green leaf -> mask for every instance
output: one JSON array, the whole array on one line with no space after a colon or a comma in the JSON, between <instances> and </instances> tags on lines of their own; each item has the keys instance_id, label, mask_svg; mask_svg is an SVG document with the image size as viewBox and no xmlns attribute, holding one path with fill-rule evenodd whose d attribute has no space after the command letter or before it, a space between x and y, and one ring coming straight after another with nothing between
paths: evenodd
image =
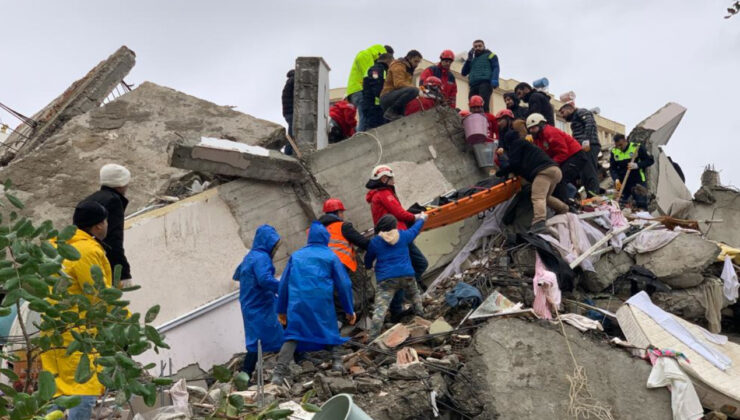
<instances>
[{"instance_id":1,"label":"green leaf","mask_svg":"<svg viewBox=\"0 0 740 420\"><path fill-rule=\"evenodd\" d=\"M17 289L10 291L8 294L7 293L3 299L1 306L6 307L16 304L19 300L22 294L22 289Z\"/></svg>"},{"instance_id":2,"label":"green leaf","mask_svg":"<svg viewBox=\"0 0 740 420\"><path fill-rule=\"evenodd\" d=\"M12 267L5 267L0 269L0 281L4 281L8 279L9 278L17 276L17 270L16 268L11 266Z\"/></svg>"},{"instance_id":3,"label":"green leaf","mask_svg":"<svg viewBox=\"0 0 740 420\"><path fill-rule=\"evenodd\" d=\"M90 268L91 277L93 278L94 283L98 288L102 284L104 288L103 273L101 267L97 265L92 265Z\"/></svg>"},{"instance_id":4,"label":"green leaf","mask_svg":"<svg viewBox=\"0 0 740 420\"><path fill-rule=\"evenodd\" d=\"M77 231L77 227L73 225L69 225L67 226L61 230L57 236L58 240L63 241L67 241L71 239Z\"/></svg>"},{"instance_id":5,"label":"green leaf","mask_svg":"<svg viewBox=\"0 0 740 420\"><path fill-rule=\"evenodd\" d=\"M321 411L320 407L312 403L302 403L301 406L305 411L313 413L317 413Z\"/></svg>"},{"instance_id":6,"label":"green leaf","mask_svg":"<svg viewBox=\"0 0 740 420\"><path fill-rule=\"evenodd\" d=\"M123 406L128 400L128 398L125 391L121 390L116 393L115 401L116 405L121 406Z\"/></svg>"},{"instance_id":7,"label":"green leaf","mask_svg":"<svg viewBox=\"0 0 740 420\"><path fill-rule=\"evenodd\" d=\"M130 354L134 356L139 355L143 353L148 350L151 346L150 346L149 342L144 341L140 341L133 344L129 345L127 349L129 354Z\"/></svg>"},{"instance_id":8,"label":"green leaf","mask_svg":"<svg viewBox=\"0 0 740 420\"><path fill-rule=\"evenodd\" d=\"M146 337L155 344L161 347L163 347L159 345L162 344L162 339L160 335L154 327L150 325L147 325L144 330L145 334Z\"/></svg>"},{"instance_id":9,"label":"green leaf","mask_svg":"<svg viewBox=\"0 0 740 420\"><path fill-rule=\"evenodd\" d=\"M17 230L16 233L19 238L27 237L32 235L34 233L34 229L33 225L31 221L26 219L20 226Z\"/></svg>"},{"instance_id":10,"label":"green leaf","mask_svg":"<svg viewBox=\"0 0 740 420\"><path fill-rule=\"evenodd\" d=\"M9 315L12 313L12 309L10 308L4 308L0 307L0 317L4 317Z\"/></svg>"},{"instance_id":11,"label":"green leaf","mask_svg":"<svg viewBox=\"0 0 740 420\"><path fill-rule=\"evenodd\" d=\"M60 313L60 316L63 322L71 324L79 320L79 314L75 311L68 311Z\"/></svg>"},{"instance_id":12,"label":"green leaf","mask_svg":"<svg viewBox=\"0 0 740 420\"><path fill-rule=\"evenodd\" d=\"M117 263L113 269L113 284L117 286L119 285L122 272L122 265Z\"/></svg>"},{"instance_id":13,"label":"green leaf","mask_svg":"<svg viewBox=\"0 0 740 420\"><path fill-rule=\"evenodd\" d=\"M100 298L109 303L117 300L122 297L123 293L122 291L116 288L110 288L103 289L100 293ZM102 277L102 271L101 274Z\"/></svg>"},{"instance_id":14,"label":"green leaf","mask_svg":"<svg viewBox=\"0 0 740 420\"><path fill-rule=\"evenodd\" d=\"M115 354L115 358L119 365L126 368L135 367L137 367L136 363L129 357L123 352L120 351Z\"/></svg>"},{"instance_id":15,"label":"green leaf","mask_svg":"<svg viewBox=\"0 0 740 420\"><path fill-rule=\"evenodd\" d=\"M240 372L235 376L234 377L233 382L235 387L238 391L242 391L246 390L249 386L249 375L245 372Z\"/></svg>"},{"instance_id":16,"label":"green leaf","mask_svg":"<svg viewBox=\"0 0 740 420\"><path fill-rule=\"evenodd\" d=\"M241 410L244 405L245 405L244 399L242 396L235 394L231 394L233 395L229 395L228 399L229 403L237 409L237 410Z\"/></svg>"},{"instance_id":17,"label":"green leaf","mask_svg":"<svg viewBox=\"0 0 740 420\"><path fill-rule=\"evenodd\" d=\"M74 353L80 350L82 346L81 342L75 340L70 343L65 352L66 356L69 356ZM79 367L78 365L78 369L79 371Z\"/></svg>"},{"instance_id":18,"label":"green leaf","mask_svg":"<svg viewBox=\"0 0 740 420\"><path fill-rule=\"evenodd\" d=\"M23 209L25 207L21 200L20 200L15 196L11 194L6 191L5 196L11 204L15 207L19 209Z\"/></svg>"},{"instance_id":19,"label":"green leaf","mask_svg":"<svg viewBox=\"0 0 740 420\"><path fill-rule=\"evenodd\" d=\"M96 358L96 364L107 367L112 367L116 365L116 362L114 357L110 356L104 356Z\"/></svg>"},{"instance_id":20,"label":"green leaf","mask_svg":"<svg viewBox=\"0 0 740 420\"><path fill-rule=\"evenodd\" d=\"M231 380L232 374L230 370L226 367L222 365L215 365L213 368L213 377L219 382L226 383Z\"/></svg>"},{"instance_id":21,"label":"green leaf","mask_svg":"<svg viewBox=\"0 0 740 420\"><path fill-rule=\"evenodd\" d=\"M56 389L55 379L52 373L43 370L39 372L38 381L38 386L39 398L44 402L48 401L55 395Z\"/></svg>"},{"instance_id":22,"label":"green leaf","mask_svg":"<svg viewBox=\"0 0 740 420\"><path fill-rule=\"evenodd\" d=\"M280 419L284 419L293 414L293 410L287 409L274 409L264 413L264 418L269 419L277 420Z\"/></svg>"},{"instance_id":23,"label":"green leaf","mask_svg":"<svg viewBox=\"0 0 740 420\"><path fill-rule=\"evenodd\" d=\"M122 288L120 289L124 292L128 292L137 290L141 288L141 286L139 285L133 285L133 286Z\"/></svg>"},{"instance_id":24,"label":"green leaf","mask_svg":"<svg viewBox=\"0 0 740 420\"><path fill-rule=\"evenodd\" d=\"M54 400L54 404L62 408L67 409L72 408L80 404L81 400L81 396L60 396Z\"/></svg>"},{"instance_id":25,"label":"green leaf","mask_svg":"<svg viewBox=\"0 0 740 420\"><path fill-rule=\"evenodd\" d=\"M87 354L83 354L81 357L75 372L74 378L77 383L83 384L89 381L92 377L93 373L90 368L90 363L89 358Z\"/></svg>"},{"instance_id":26,"label":"green leaf","mask_svg":"<svg viewBox=\"0 0 740 420\"><path fill-rule=\"evenodd\" d=\"M42 252L49 258L53 259L57 257L58 255L57 249L50 243L47 241L42 241L40 245Z\"/></svg>"},{"instance_id":27,"label":"green leaf","mask_svg":"<svg viewBox=\"0 0 740 420\"><path fill-rule=\"evenodd\" d=\"M59 254L65 259L71 261L76 261L80 259L80 254L78 250L72 246L65 243L58 243L57 250Z\"/></svg>"},{"instance_id":28,"label":"green leaf","mask_svg":"<svg viewBox=\"0 0 740 420\"><path fill-rule=\"evenodd\" d=\"M153 378L152 381L155 385L161 386L165 386L170 385L174 382L173 379L160 377L161 378Z\"/></svg>"},{"instance_id":29,"label":"green leaf","mask_svg":"<svg viewBox=\"0 0 740 420\"><path fill-rule=\"evenodd\" d=\"M156 363L150 363L144 366L143 365L143 369L147 370L155 368L157 366Z\"/></svg>"},{"instance_id":30,"label":"green leaf","mask_svg":"<svg viewBox=\"0 0 740 420\"><path fill-rule=\"evenodd\" d=\"M146 386L146 390L147 390L144 396L144 401L146 405L150 407L154 406L157 400L157 394L155 386L152 384L147 384Z\"/></svg>"},{"instance_id":31,"label":"green leaf","mask_svg":"<svg viewBox=\"0 0 740 420\"><path fill-rule=\"evenodd\" d=\"M9 381L14 382L18 380L19 378L18 376L13 370L9 369L0 369L0 373L1 373L7 377Z\"/></svg>"},{"instance_id":32,"label":"green leaf","mask_svg":"<svg viewBox=\"0 0 740 420\"><path fill-rule=\"evenodd\" d=\"M302 398L301 403L308 403L311 398L315 395L315 390L311 389L307 391Z\"/></svg>"},{"instance_id":33,"label":"green leaf","mask_svg":"<svg viewBox=\"0 0 740 420\"><path fill-rule=\"evenodd\" d=\"M43 276L47 276L57 274L61 271L62 267L61 263L53 262L48 262L46 263L42 263L38 268L38 272Z\"/></svg>"},{"instance_id":34,"label":"green leaf","mask_svg":"<svg viewBox=\"0 0 740 420\"><path fill-rule=\"evenodd\" d=\"M0 391L4 394L10 397L14 397L17 393L17 391L12 387L6 384L2 383L0 383Z\"/></svg>"},{"instance_id":35,"label":"green leaf","mask_svg":"<svg viewBox=\"0 0 740 420\"><path fill-rule=\"evenodd\" d=\"M154 321L158 315L158 314L160 310L160 305L154 305L146 312L145 317L145 323L150 323Z\"/></svg>"}]
</instances>

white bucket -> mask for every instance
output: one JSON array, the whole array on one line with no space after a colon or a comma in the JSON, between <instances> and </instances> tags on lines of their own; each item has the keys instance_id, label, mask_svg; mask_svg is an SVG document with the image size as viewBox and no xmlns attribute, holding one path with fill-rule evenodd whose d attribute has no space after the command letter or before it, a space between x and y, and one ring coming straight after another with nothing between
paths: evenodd
<instances>
[{"instance_id":1,"label":"white bucket","mask_svg":"<svg viewBox=\"0 0 740 420\"><path fill-rule=\"evenodd\" d=\"M492 142L487 142L483 143L479 143L472 145L475 157L479 167L482 168L492 167L495 166L494 161L494 155L496 143Z\"/></svg>"},{"instance_id":2,"label":"white bucket","mask_svg":"<svg viewBox=\"0 0 740 420\"><path fill-rule=\"evenodd\" d=\"M321 407L321 411L315 415L314 414L313 420L374 420L369 416L363 410L354 404L352 398L349 394L337 394L324 403Z\"/></svg>"}]
</instances>

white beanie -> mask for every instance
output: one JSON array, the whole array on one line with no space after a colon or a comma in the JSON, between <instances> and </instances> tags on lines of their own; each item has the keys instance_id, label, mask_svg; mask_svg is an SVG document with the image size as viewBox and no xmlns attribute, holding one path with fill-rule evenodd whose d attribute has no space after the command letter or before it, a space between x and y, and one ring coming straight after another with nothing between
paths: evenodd
<instances>
[{"instance_id":1,"label":"white beanie","mask_svg":"<svg viewBox=\"0 0 740 420\"><path fill-rule=\"evenodd\" d=\"M116 164L105 164L100 171L100 185L113 188L126 186L129 184L131 177L130 171L123 166Z\"/></svg>"}]
</instances>

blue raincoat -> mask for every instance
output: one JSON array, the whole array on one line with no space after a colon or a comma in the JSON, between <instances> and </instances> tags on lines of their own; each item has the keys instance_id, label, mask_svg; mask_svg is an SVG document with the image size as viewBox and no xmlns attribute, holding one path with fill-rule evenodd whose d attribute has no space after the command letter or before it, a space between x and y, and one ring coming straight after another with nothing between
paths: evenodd
<instances>
[{"instance_id":1,"label":"blue raincoat","mask_svg":"<svg viewBox=\"0 0 740 420\"><path fill-rule=\"evenodd\" d=\"M298 349L302 351L317 350L327 345L340 345L349 339L340 336L337 324L337 317L334 307L333 293L336 289L343 310L349 314L354 313L351 282L342 263L328 246L330 236L326 228L320 222L313 222L308 233L308 242L306 246L293 253L281 277L277 309L278 313L287 314L287 328L284 335L285 340L294 340L299 342Z\"/></svg>"},{"instance_id":2,"label":"blue raincoat","mask_svg":"<svg viewBox=\"0 0 740 420\"><path fill-rule=\"evenodd\" d=\"M246 339L246 347L249 352L257 352L257 339L262 340L262 350L266 352L274 352L279 351L283 342L283 329L278 320L275 309L276 297L279 286L278 280L274 277L275 269L270 254L280 238L275 228L269 225L260 225L256 231L251 249L237 268L233 278L240 283L240 293L239 297L243 320Z\"/></svg>"}]
</instances>

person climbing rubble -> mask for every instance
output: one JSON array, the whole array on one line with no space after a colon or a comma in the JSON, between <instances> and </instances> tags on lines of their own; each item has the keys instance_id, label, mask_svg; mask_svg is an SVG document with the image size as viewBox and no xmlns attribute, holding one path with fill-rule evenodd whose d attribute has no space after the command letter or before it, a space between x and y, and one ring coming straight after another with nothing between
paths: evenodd
<instances>
[{"instance_id":1,"label":"person climbing rubble","mask_svg":"<svg viewBox=\"0 0 740 420\"><path fill-rule=\"evenodd\" d=\"M329 247L339 259L346 269L352 283L353 297L355 312L362 312L368 303L369 293L366 288L367 277L363 267L358 267L355 247L363 250L367 249L369 239L356 230L352 224L344 220L344 214L346 210L341 200L334 198L329 198L324 202L322 211L325 213L318 219L326 228L330 235Z\"/></svg>"},{"instance_id":2,"label":"person climbing rubble","mask_svg":"<svg viewBox=\"0 0 740 420\"><path fill-rule=\"evenodd\" d=\"M130 266L124 250L124 216L128 201L126 194L131 178L130 171L123 166L111 163L103 166L100 170L100 190L81 201L94 201L100 203L108 211L108 232L103 242L109 262L112 267L121 265L120 287L126 287L131 285L132 281Z\"/></svg>"},{"instance_id":3,"label":"person climbing rubble","mask_svg":"<svg viewBox=\"0 0 740 420\"><path fill-rule=\"evenodd\" d=\"M435 77L439 79L441 83L441 92L447 102L452 108L456 108L457 87L455 78L450 69L451 65L455 58L455 53L451 50L444 50L440 55L440 61L435 65L428 67L421 73L419 81L420 85L424 85L429 77Z\"/></svg>"},{"instance_id":4,"label":"person climbing rubble","mask_svg":"<svg viewBox=\"0 0 740 420\"><path fill-rule=\"evenodd\" d=\"M423 85L418 96L406 104L404 115L407 116L419 112L428 110L444 103L445 99L441 91L442 83L440 79L431 75L426 80Z\"/></svg>"},{"instance_id":5,"label":"person climbing rubble","mask_svg":"<svg viewBox=\"0 0 740 420\"><path fill-rule=\"evenodd\" d=\"M283 329L279 322L275 309L279 282L275 277L275 268L273 264L273 259L280 246L280 236L274 227L266 224L259 226L256 230L251 248L237 268L233 276L233 280L239 282L240 287L239 298L244 328L247 353L241 370L251 377L258 361L258 340L260 340L262 351L267 353L279 351L283 343Z\"/></svg>"},{"instance_id":6,"label":"person climbing rubble","mask_svg":"<svg viewBox=\"0 0 740 420\"><path fill-rule=\"evenodd\" d=\"M318 221L314 221L309 228L307 245L292 254L282 274L279 287L277 306L278 320L285 326L284 339L271 380L272 384L282 384L289 375L288 366L296 351L314 351L328 347L332 353L333 361L332 370L343 371L341 356L337 348L349 339L340 336L333 304L335 290L350 325L354 325L356 317L353 307L351 283L346 271L340 260L329 247L330 235L327 229Z\"/></svg>"},{"instance_id":7,"label":"person climbing rubble","mask_svg":"<svg viewBox=\"0 0 740 420\"><path fill-rule=\"evenodd\" d=\"M590 160L598 174L600 168L599 161L599 155L601 151L601 145L598 136L597 126L593 112L584 108L576 108L572 102L563 104L557 113L570 124L572 135L582 146L589 156Z\"/></svg>"},{"instance_id":8,"label":"person climbing rubble","mask_svg":"<svg viewBox=\"0 0 740 420\"><path fill-rule=\"evenodd\" d=\"M614 181L617 189L622 191L620 198L620 205L626 205L631 197L635 203L635 206L640 209L647 209L648 203L648 199L645 195L634 192L636 186L646 186L646 180L645 169L653 165L654 161L653 157L648 153L644 145L630 142L621 134L615 134L614 139L615 147L611 150L610 165L610 176ZM624 183L624 179L629 169L630 171L629 177ZM637 154L633 162L632 159L636 152Z\"/></svg>"},{"instance_id":9,"label":"person climbing rubble","mask_svg":"<svg viewBox=\"0 0 740 420\"><path fill-rule=\"evenodd\" d=\"M542 150L530 142L521 139L518 133L513 130L508 130L499 143L501 147L496 151L499 156L500 168L496 173L496 177L505 177L511 174L523 177L532 184L531 197L534 214L530 231L534 233L542 233L546 228L547 207L551 208L558 214L567 213L569 209L567 205L552 195L556 187L562 179L562 172L555 162Z\"/></svg>"},{"instance_id":10,"label":"person climbing rubble","mask_svg":"<svg viewBox=\"0 0 740 420\"><path fill-rule=\"evenodd\" d=\"M370 242L365 258L365 266L368 270L374 266L377 285L377 291L371 325L368 336L371 341L379 335L390 304L398 291L403 290L405 295L411 300L414 314L423 317L423 309L420 291L414 278L415 272L408 249L420 232L427 217L426 213L422 213L415 216L416 222L407 230L399 230L398 220L392 214L387 214L381 217L374 229L376 236Z\"/></svg>"},{"instance_id":11,"label":"person climbing rubble","mask_svg":"<svg viewBox=\"0 0 740 420\"><path fill-rule=\"evenodd\" d=\"M547 124L554 126L555 124L554 111L550 101L550 97L545 93L533 89L532 86L525 82L521 82L515 86L515 93L519 99L527 103L528 104L527 113L527 117L528 117L536 113L545 117Z\"/></svg>"},{"instance_id":12,"label":"person climbing rubble","mask_svg":"<svg viewBox=\"0 0 740 420\"><path fill-rule=\"evenodd\" d=\"M509 109L505 109L498 112L495 116L498 128L498 134L500 138L503 138L507 133L511 131L516 132L521 139L525 139L527 135L526 126L523 124L518 127L515 123L521 120L516 120L514 114Z\"/></svg>"},{"instance_id":13,"label":"person climbing rubble","mask_svg":"<svg viewBox=\"0 0 740 420\"><path fill-rule=\"evenodd\" d=\"M357 112L355 106L344 100L340 100L331 105L329 112L330 119L329 124L329 143L337 143L348 138L353 136L355 133L355 127L357 124L356 116Z\"/></svg>"},{"instance_id":14,"label":"person climbing rubble","mask_svg":"<svg viewBox=\"0 0 740 420\"><path fill-rule=\"evenodd\" d=\"M483 114L488 121L488 137L490 141L495 140L499 138L499 133L498 131L499 127L495 116L486 111L485 112L484 100L481 96L475 95L470 97L469 102L469 108L471 114Z\"/></svg>"},{"instance_id":15,"label":"person climbing rubble","mask_svg":"<svg viewBox=\"0 0 740 420\"><path fill-rule=\"evenodd\" d=\"M568 184L576 185L577 180L580 180L588 192L598 193L600 188L595 171L582 147L573 137L551 125L549 125L543 115L536 113L528 117L526 123L528 131L533 137L534 144L544 151L553 160L558 164L562 172L562 185L556 195L561 201L567 199L564 187Z\"/></svg>"},{"instance_id":16,"label":"person climbing rubble","mask_svg":"<svg viewBox=\"0 0 740 420\"><path fill-rule=\"evenodd\" d=\"M393 48L387 45L376 44L368 48L357 53L351 67L346 90L346 97L348 101L354 105L359 112L359 122L357 126L357 131L366 131L364 110L363 79L380 55L385 54L389 54L392 60L394 52Z\"/></svg>"},{"instance_id":17,"label":"person climbing rubble","mask_svg":"<svg viewBox=\"0 0 740 420\"><path fill-rule=\"evenodd\" d=\"M422 60L422 56L420 52L416 50L410 50L404 58L394 60L391 64L388 71L380 97L380 104L384 112L384 118L391 121L402 117L407 103L419 95L419 89L414 86L412 80L413 74L415 69Z\"/></svg>"},{"instance_id":18,"label":"person climbing rubble","mask_svg":"<svg viewBox=\"0 0 740 420\"><path fill-rule=\"evenodd\" d=\"M476 95L482 97L484 101L483 108L486 113L490 112L490 101L493 90L499 86L499 82L500 66L498 56L485 47L485 43L481 40L475 40L461 71L463 76L468 76L469 84L469 99Z\"/></svg>"},{"instance_id":19,"label":"person climbing rubble","mask_svg":"<svg viewBox=\"0 0 740 420\"><path fill-rule=\"evenodd\" d=\"M362 109L360 113L364 119L363 127L364 131L381 126L387 122L383 116L383 110L380 104L380 94L383 88L389 66L393 60L393 54L382 54L375 60L375 64L367 71L367 74L363 80L362 91L363 96L361 105Z\"/></svg>"}]
</instances>

